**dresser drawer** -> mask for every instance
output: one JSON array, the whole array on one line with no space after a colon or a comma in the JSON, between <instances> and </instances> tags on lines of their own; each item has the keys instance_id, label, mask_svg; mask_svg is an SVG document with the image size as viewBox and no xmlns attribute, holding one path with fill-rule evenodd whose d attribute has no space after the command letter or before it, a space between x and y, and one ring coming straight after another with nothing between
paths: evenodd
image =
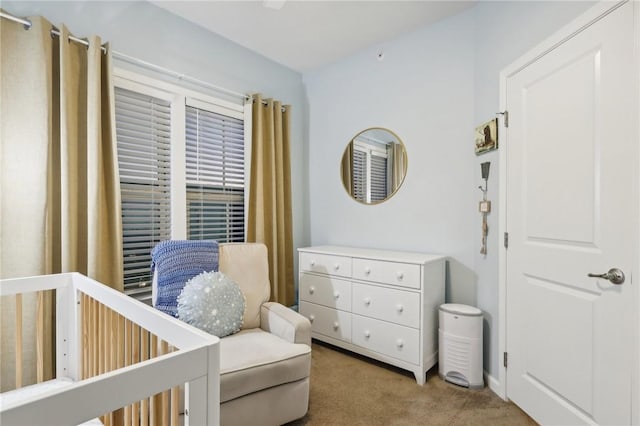
<instances>
[{"instance_id":1,"label":"dresser drawer","mask_svg":"<svg viewBox=\"0 0 640 426\"><path fill-rule=\"evenodd\" d=\"M421 287L420 282L420 265L414 264L403 263L354 258L353 261L353 279L364 280L400 286L418 289Z\"/></svg>"},{"instance_id":2,"label":"dresser drawer","mask_svg":"<svg viewBox=\"0 0 640 426\"><path fill-rule=\"evenodd\" d=\"M349 342L351 341L351 313L346 312L333 309L307 302L300 301L300 313L311 321L311 327L313 332L317 333L337 339Z\"/></svg>"},{"instance_id":3,"label":"dresser drawer","mask_svg":"<svg viewBox=\"0 0 640 426\"><path fill-rule=\"evenodd\" d=\"M419 349L420 343L418 330L370 318L360 316L354 314L352 317L352 342L355 344L379 353L417 365L419 362Z\"/></svg>"},{"instance_id":4,"label":"dresser drawer","mask_svg":"<svg viewBox=\"0 0 640 426\"><path fill-rule=\"evenodd\" d=\"M414 292L380 287L372 285L357 283L353 283L353 289L352 312L365 316L371 317L415 328L419 328L420 322L420 294Z\"/></svg>"},{"instance_id":5,"label":"dresser drawer","mask_svg":"<svg viewBox=\"0 0 640 426\"><path fill-rule=\"evenodd\" d=\"M351 278L351 257L312 253L300 252L299 267L301 271L308 271Z\"/></svg>"},{"instance_id":6,"label":"dresser drawer","mask_svg":"<svg viewBox=\"0 0 640 426\"><path fill-rule=\"evenodd\" d=\"M329 276L322 276L303 273L300 275L299 288L299 296L300 300L314 303L346 311L351 311L351 282Z\"/></svg>"}]
</instances>

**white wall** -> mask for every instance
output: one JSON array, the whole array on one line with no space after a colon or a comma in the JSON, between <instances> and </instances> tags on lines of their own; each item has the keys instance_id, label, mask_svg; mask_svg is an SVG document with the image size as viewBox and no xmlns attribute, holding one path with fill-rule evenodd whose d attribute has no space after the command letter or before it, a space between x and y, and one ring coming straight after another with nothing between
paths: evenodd
<instances>
[{"instance_id":1,"label":"white wall","mask_svg":"<svg viewBox=\"0 0 640 426\"><path fill-rule=\"evenodd\" d=\"M501 70L584 11L596 2L567 1L543 2L533 2L481 1L474 7L475 23L474 50L475 54L474 103L474 123L479 124L495 117L495 113L499 111L499 74ZM488 198L492 201L493 212L488 217L489 234L488 243L488 254L484 256L474 249L474 258L473 267L477 277L478 305L485 313L484 334L484 368L497 380L499 363L502 359L498 351L498 245L502 243L502 236L498 234L498 150L476 157L474 164L475 188L483 182L480 173L480 162L491 161ZM481 217L477 212L474 216L474 248L480 248L480 236ZM479 201L482 194L475 189L474 199Z\"/></svg>"},{"instance_id":2,"label":"white wall","mask_svg":"<svg viewBox=\"0 0 640 426\"><path fill-rule=\"evenodd\" d=\"M311 242L315 245L327 243L379 248L442 253L452 256L448 293L450 298L475 304L472 245L472 217L469 212L473 207L469 189L473 183L473 154L470 141L473 122L473 13L466 12L452 19L427 27L396 40L364 51L347 59L304 75L309 104L309 181ZM346 145L358 132L373 126L388 128L397 134L405 145L408 156L407 174L401 189L389 200L379 205L364 205L352 200L343 188L339 171L340 161ZM384 50L384 59L378 62L377 53Z\"/></svg>"},{"instance_id":3,"label":"white wall","mask_svg":"<svg viewBox=\"0 0 640 426\"><path fill-rule=\"evenodd\" d=\"M586 9L592 2L506 2L481 1L472 9L326 67L304 75L309 105L309 183L311 244L327 243L444 253L453 257L447 281L447 301L476 305L484 311L484 367L496 380L498 376L498 265L497 252L501 237L497 234L498 178L497 151L476 157L473 151L473 131L475 126L494 117L499 107L499 71ZM408 173L404 184L392 199L380 205L364 206L350 199L343 189L339 174L339 162L345 145L357 132L371 126L389 127L403 139L409 155ZM477 205L482 195L477 188L481 183L480 162L491 161L488 195L495 210L489 216L488 256L480 255L481 219ZM380 47L385 53L384 61L378 62L375 55Z\"/></svg>"},{"instance_id":4,"label":"white wall","mask_svg":"<svg viewBox=\"0 0 640 426\"><path fill-rule=\"evenodd\" d=\"M274 62L226 39L210 32L145 1L54 2L48 1L38 2L2 0L2 9L17 16L41 15L56 25L64 23L78 38L97 33L104 42L110 42L113 50L234 91L244 93L261 93L266 97L271 97L292 105L291 136L293 227L294 247L306 246L309 242L307 183L307 159L305 125L306 116L304 91L301 74Z\"/></svg>"}]
</instances>

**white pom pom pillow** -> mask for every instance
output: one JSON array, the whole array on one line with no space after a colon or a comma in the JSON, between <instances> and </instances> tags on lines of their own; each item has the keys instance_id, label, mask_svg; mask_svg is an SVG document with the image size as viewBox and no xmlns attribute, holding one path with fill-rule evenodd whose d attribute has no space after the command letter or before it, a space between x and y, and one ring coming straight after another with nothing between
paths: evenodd
<instances>
[{"instance_id":1,"label":"white pom pom pillow","mask_svg":"<svg viewBox=\"0 0 640 426\"><path fill-rule=\"evenodd\" d=\"M238 332L242 326L245 307L245 298L239 286L227 276L220 272L204 272L188 280L177 300L177 317L181 320L200 329L218 337L223 337Z\"/></svg>"}]
</instances>

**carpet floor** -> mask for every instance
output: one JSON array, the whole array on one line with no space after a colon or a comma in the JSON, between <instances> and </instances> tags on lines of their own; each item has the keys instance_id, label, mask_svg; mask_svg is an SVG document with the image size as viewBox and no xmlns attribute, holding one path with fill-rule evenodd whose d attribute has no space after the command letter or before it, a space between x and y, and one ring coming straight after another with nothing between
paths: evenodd
<instances>
[{"instance_id":1,"label":"carpet floor","mask_svg":"<svg viewBox=\"0 0 640 426\"><path fill-rule=\"evenodd\" d=\"M309 411L305 417L290 423L286 426L319 425L501 425L507 426L536 425L534 421L511 402L505 402L486 387L481 390L471 390L448 383L439 378L436 366L427 373L427 382L422 387L417 384L412 373L352 353L314 340L312 347L312 357Z\"/></svg>"}]
</instances>

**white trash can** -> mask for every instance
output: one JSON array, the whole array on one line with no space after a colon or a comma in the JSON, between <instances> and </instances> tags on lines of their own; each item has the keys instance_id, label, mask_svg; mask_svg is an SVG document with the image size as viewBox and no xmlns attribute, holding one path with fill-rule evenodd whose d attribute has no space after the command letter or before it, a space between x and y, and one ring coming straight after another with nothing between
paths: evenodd
<instances>
[{"instance_id":1,"label":"white trash can","mask_svg":"<svg viewBox=\"0 0 640 426\"><path fill-rule=\"evenodd\" d=\"M481 309L461 304L442 304L439 309L439 376L446 381L472 389L480 389L484 387L483 376L483 353L482 348L483 318Z\"/></svg>"}]
</instances>

